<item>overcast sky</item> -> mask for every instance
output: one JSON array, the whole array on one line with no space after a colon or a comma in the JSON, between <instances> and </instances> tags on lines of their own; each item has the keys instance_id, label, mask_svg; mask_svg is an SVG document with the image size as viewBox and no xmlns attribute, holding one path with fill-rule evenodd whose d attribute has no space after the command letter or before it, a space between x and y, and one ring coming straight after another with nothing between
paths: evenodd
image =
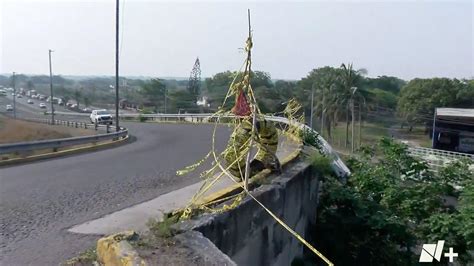
<instances>
[{"instance_id":1,"label":"overcast sky","mask_svg":"<svg viewBox=\"0 0 474 266\"><path fill-rule=\"evenodd\" d=\"M472 1L370 1L238 2L223 1L219 2L178 2L121 0L122 15L121 74L131 76L188 77L197 55L201 62L202 75L206 77L222 71L239 69L244 59L242 49L247 33L247 8L251 9L254 42L253 59L253 69L267 71L273 78L298 79L305 76L314 68L328 65L338 67L341 63L353 62L355 68L366 68L369 76L392 75L407 79L418 77L449 77L466 78L474 76L473 12L474 8ZM48 49L53 49L53 73L65 75L114 75L114 45L115 1L48 1L0 0L1 17L0 62L0 73L48 74Z\"/></svg>"}]
</instances>

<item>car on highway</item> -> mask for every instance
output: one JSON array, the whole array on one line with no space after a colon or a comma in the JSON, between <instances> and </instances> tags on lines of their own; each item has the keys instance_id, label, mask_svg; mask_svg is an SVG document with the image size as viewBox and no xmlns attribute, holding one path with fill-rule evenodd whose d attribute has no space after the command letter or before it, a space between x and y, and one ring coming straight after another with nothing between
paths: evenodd
<instances>
[{"instance_id":1,"label":"car on highway","mask_svg":"<svg viewBox=\"0 0 474 266\"><path fill-rule=\"evenodd\" d=\"M45 109L46 107L45 103L40 103L39 106L40 108Z\"/></svg>"},{"instance_id":2,"label":"car on highway","mask_svg":"<svg viewBox=\"0 0 474 266\"><path fill-rule=\"evenodd\" d=\"M44 95L40 95L38 96L39 98L37 99L41 100L45 100L46 98L46 96Z\"/></svg>"},{"instance_id":3,"label":"car on highway","mask_svg":"<svg viewBox=\"0 0 474 266\"><path fill-rule=\"evenodd\" d=\"M17 98L22 98L23 97L20 93L19 95L18 93Z\"/></svg>"},{"instance_id":4,"label":"car on highway","mask_svg":"<svg viewBox=\"0 0 474 266\"><path fill-rule=\"evenodd\" d=\"M6 105L6 111L13 111L13 109L12 105Z\"/></svg>"},{"instance_id":5,"label":"car on highway","mask_svg":"<svg viewBox=\"0 0 474 266\"><path fill-rule=\"evenodd\" d=\"M7 91L3 89L0 89L0 96L7 96Z\"/></svg>"},{"instance_id":6,"label":"car on highway","mask_svg":"<svg viewBox=\"0 0 474 266\"><path fill-rule=\"evenodd\" d=\"M30 99L28 99L27 102L29 104L34 104L34 102Z\"/></svg>"},{"instance_id":7,"label":"car on highway","mask_svg":"<svg viewBox=\"0 0 474 266\"><path fill-rule=\"evenodd\" d=\"M102 109L98 110L94 110L91 112L90 119L92 123L101 124L110 124L110 126L113 122L111 114L106 110L105 109Z\"/></svg>"}]
</instances>

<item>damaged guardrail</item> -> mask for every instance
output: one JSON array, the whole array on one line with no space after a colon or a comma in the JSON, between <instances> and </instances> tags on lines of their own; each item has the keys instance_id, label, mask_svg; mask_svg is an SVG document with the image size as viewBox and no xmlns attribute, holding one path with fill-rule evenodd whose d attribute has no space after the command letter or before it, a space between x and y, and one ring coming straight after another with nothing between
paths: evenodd
<instances>
[{"instance_id":1,"label":"damaged guardrail","mask_svg":"<svg viewBox=\"0 0 474 266\"><path fill-rule=\"evenodd\" d=\"M215 122L218 117L223 118L235 118L235 115L222 115L218 116L212 113L198 113L176 114L164 114L160 113L152 114L131 114L123 113L119 115L120 119L140 119L142 118L149 121L170 121L177 120L175 121L202 122ZM323 154L332 158L332 169L341 177L350 175L351 172L326 140L318 134L318 139L321 144ZM274 116L265 116L265 119L275 122L296 126L303 130L309 130L317 133L315 130L304 124L292 121L284 117ZM67 112L54 112L58 115L83 116L88 116L88 114Z\"/></svg>"}]
</instances>

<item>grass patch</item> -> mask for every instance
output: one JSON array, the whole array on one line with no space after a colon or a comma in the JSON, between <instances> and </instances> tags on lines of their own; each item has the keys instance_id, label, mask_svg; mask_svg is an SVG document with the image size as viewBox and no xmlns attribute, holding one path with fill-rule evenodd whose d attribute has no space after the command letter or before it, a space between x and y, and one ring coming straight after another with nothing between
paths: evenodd
<instances>
[{"instance_id":1,"label":"grass patch","mask_svg":"<svg viewBox=\"0 0 474 266\"><path fill-rule=\"evenodd\" d=\"M316 152L311 155L310 154L309 160L314 171L322 176L322 177L330 175L334 172L331 166L331 162L332 160L328 157Z\"/></svg>"},{"instance_id":2,"label":"grass patch","mask_svg":"<svg viewBox=\"0 0 474 266\"><path fill-rule=\"evenodd\" d=\"M354 140L356 149L361 145L372 145L378 143L382 137L392 138L402 141L407 141L412 145L424 147L431 147L431 140L425 131L425 127L421 126L413 127L412 131L408 131L408 128L401 129L399 123L393 122L393 124L385 122L363 122L361 129L361 133L359 137L359 126L356 122L354 129ZM350 124L349 127L349 134L347 147L345 144L346 128L345 122L339 122L337 126L332 130L331 138L330 139L325 131L323 137L330 142L333 147L343 153L350 153L352 137L351 135L352 129Z\"/></svg>"},{"instance_id":3,"label":"grass patch","mask_svg":"<svg viewBox=\"0 0 474 266\"><path fill-rule=\"evenodd\" d=\"M65 262L61 264L63 265L70 265L79 266L94 265L93 263L98 260L97 259L97 252L95 247L92 247L80 253L78 256L68 260Z\"/></svg>"},{"instance_id":4,"label":"grass patch","mask_svg":"<svg viewBox=\"0 0 474 266\"><path fill-rule=\"evenodd\" d=\"M172 237L175 233L171 227L173 224L177 223L179 218L178 215L165 214L162 221L158 221L157 219L152 219L154 218L149 219L146 225L149 227L151 233L156 236L159 237L164 238L168 238Z\"/></svg>"}]
</instances>

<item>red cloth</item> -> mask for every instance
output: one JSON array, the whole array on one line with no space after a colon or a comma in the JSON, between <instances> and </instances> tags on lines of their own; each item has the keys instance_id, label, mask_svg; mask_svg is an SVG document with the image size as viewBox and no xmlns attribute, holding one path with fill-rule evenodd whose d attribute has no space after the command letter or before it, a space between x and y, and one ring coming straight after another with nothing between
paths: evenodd
<instances>
[{"instance_id":1,"label":"red cloth","mask_svg":"<svg viewBox=\"0 0 474 266\"><path fill-rule=\"evenodd\" d=\"M238 116L247 116L251 114L251 110L246 97L243 90L240 90L240 91L235 104L231 111L233 113Z\"/></svg>"}]
</instances>

